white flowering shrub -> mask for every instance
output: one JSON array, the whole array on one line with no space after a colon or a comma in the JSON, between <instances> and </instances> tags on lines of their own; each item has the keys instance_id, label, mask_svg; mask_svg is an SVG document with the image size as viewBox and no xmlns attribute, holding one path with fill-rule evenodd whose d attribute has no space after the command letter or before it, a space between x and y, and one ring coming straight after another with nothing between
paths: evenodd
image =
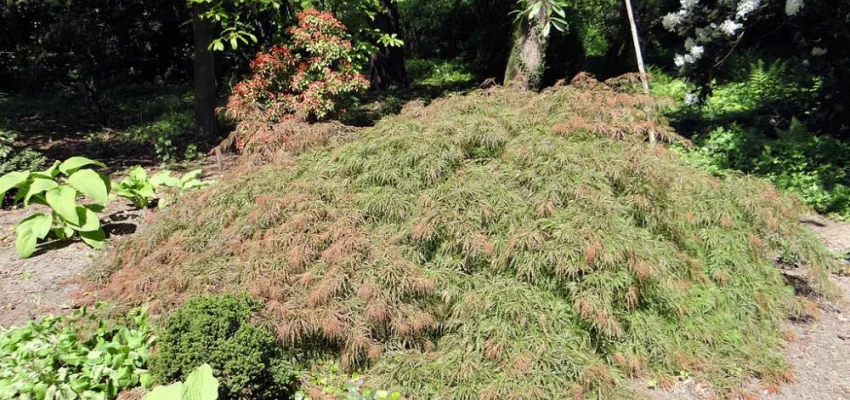
<instances>
[{"instance_id":1,"label":"white flowering shrub","mask_svg":"<svg viewBox=\"0 0 850 400\"><path fill-rule=\"evenodd\" d=\"M673 59L675 65L684 71L697 68L704 59L715 66L723 61L728 54L730 48L740 41L748 26L759 20L762 15L774 15L784 11L784 17L795 17L805 8L805 0L733 0L717 2L711 2L696 0L680 0L680 8L665 15L660 22L664 28L685 38L683 51L677 52ZM812 49L812 55L822 55L829 50L822 48Z\"/></svg>"}]
</instances>

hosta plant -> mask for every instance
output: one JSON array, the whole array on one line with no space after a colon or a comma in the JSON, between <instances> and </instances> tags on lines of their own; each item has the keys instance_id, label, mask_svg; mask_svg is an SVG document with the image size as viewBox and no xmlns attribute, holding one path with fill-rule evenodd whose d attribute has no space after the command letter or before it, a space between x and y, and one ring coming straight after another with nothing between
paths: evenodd
<instances>
[{"instance_id":1,"label":"hosta plant","mask_svg":"<svg viewBox=\"0 0 850 400\"><path fill-rule=\"evenodd\" d=\"M127 177L120 182L113 184L113 194L117 196L127 198L136 208L148 208L151 199L155 197L155 187L151 182L145 169L140 166L135 166L127 171Z\"/></svg>"},{"instance_id":2,"label":"hosta plant","mask_svg":"<svg viewBox=\"0 0 850 400\"><path fill-rule=\"evenodd\" d=\"M84 167L93 166L106 167L102 163L82 157L72 157L62 162L56 162L48 169L40 172L22 171L11 172L0 177L0 198L13 189L18 190L13 202L28 207L32 205L48 206L51 212L35 212L19 222L15 229L17 235L16 248L19 255L25 258L30 256L34 251L38 240L47 238L51 234L59 240L69 240L78 236L88 245L95 248L102 248L105 236L97 214L103 210L103 205L108 199L110 185L108 177ZM91 200L83 204L77 202L82 195Z\"/></svg>"},{"instance_id":3,"label":"hosta plant","mask_svg":"<svg viewBox=\"0 0 850 400\"><path fill-rule=\"evenodd\" d=\"M157 193L163 188L174 188L179 195L187 190L204 186L213 182L199 179L201 169L191 171L179 177L171 175L171 171L165 170L151 176L140 166L136 166L127 171L127 177L119 183L113 184L113 192L116 196L123 197L131 201L136 208L146 208L150 206L152 199L158 198L159 207L163 207L169 203L171 199L165 199Z\"/></svg>"},{"instance_id":4,"label":"hosta plant","mask_svg":"<svg viewBox=\"0 0 850 400\"><path fill-rule=\"evenodd\" d=\"M187 378L185 383L181 382L177 382L166 386L159 386L143 397L143 400L217 400L219 383L213 375L213 371L209 364L205 363L193 371Z\"/></svg>"},{"instance_id":5,"label":"hosta plant","mask_svg":"<svg viewBox=\"0 0 850 400\"><path fill-rule=\"evenodd\" d=\"M143 309L136 309L129 314L127 320L117 324L110 323L82 308L66 316L58 317L51 316L23 326L0 331L0 399L68 400L79 399L114 399L122 390L151 385L152 379L146 368L149 356L149 350L154 340L147 327L147 312Z\"/></svg>"}]
</instances>

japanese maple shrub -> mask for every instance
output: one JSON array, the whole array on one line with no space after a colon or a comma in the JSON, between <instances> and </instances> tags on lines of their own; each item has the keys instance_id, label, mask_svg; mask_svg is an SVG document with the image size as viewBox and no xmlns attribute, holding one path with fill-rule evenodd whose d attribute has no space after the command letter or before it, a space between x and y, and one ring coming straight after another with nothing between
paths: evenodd
<instances>
[{"instance_id":1,"label":"japanese maple shrub","mask_svg":"<svg viewBox=\"0 0 850 400\"><path fill-rule=\"evenodd\" d=\"M228 115L240 120L258 117L267 122L276 122L293 117L305 121L316 121L332 117L358 92L365 90L369 83L358 71L352 61L356 56L344 26L330 14L310 9L297 14L298 24L287 31L291 40L291 44L272 47L264 52L258 53L250 65L252 75L235 86L227 105Z\"/></svg>"}]
</instances>

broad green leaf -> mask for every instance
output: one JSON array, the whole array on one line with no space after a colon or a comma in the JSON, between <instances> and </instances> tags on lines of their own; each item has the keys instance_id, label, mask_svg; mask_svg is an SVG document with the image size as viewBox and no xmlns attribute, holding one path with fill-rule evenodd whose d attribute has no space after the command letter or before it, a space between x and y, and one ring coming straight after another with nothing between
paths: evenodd
<instances>
[{"instance_id":1,"label":"broad green leaf","mask_svg":"<svg viewBox=\"0 0 850 400\"><path fill-rule=\"evenodd\" d=\"M104 177L92 170L88 169L83 169L72 174L68 179L68 184L96 202L102 203L108 201L108 188L106 180Z\"/></svg>"},{"instance_id":2,"label":"broad green leaf","mask_svg":"<svg viewBox=\"0 0 850 400\"><path fill-rule=\"evenodd\" d=\"M55 180L36 177L29 186L25 196L23 203L25 207L29 205L29 202L32 196L36 195L59 186L59 184L54 181Z\"/></svg>"},{"instance_id":3,"label":"broad green leaf","mask_svg":"<svg viewBox=\"0 0 850 400\"><path fill-rule=\"evenodd\" d=\"M11 172L0 177L0 200L4 197L6 192L11 189L26 182L30 175L30 171L22 171L18 172Z\"/></svg>"},{"instance_id":4,"label":"broad green leaf","mask_svg":"<svg viewBox=\"0 0 850 400\"><path fill-rule=\"evenodd\" d=\"M91 232L100 229L100 223L99 218L96 213L89 209L83 206L77 206L76 211L80 221L80 225L71 225L73 229L78 231L85 232Z\"/></svg>"},{"instance_id":5,"label":"broad green leaf","mask_svg":"<svg viewBox=\"0 0 850 400\"><path fill-rule=\"evenodd\" d=\"M104 244L105 238L105 232L101 229L93 231L87 232L80 231L79 234L82 240L88 245L96 249L102 249Z\"/></svg>"},{"instance_id":6,"label":"broad green leaf","mask_svg":"<svg viewBox=\"0 0 850 400\"><path fill-rule=\"evenodd\" d=\"M40 213L38 213L31 216L30 229L35 235L39 239L44 239L48 235L53 224L52 216Z\"/></svg>"},{"instance_id":7,"label":"broad green leaf","mask_svg":"<svg viewBox=\"0 0 850 400\"><path fill-rule=\"evenodd\" d=\"M133 180L137 182L143 182L147 180L147 172L142 166L136 166L128 171L128 176Z\"/></svg>"},{"instance_id":8,"label":"broad green leaf","mask_svg":"<svg viewBox=\"0 0 850 400\"><path fill-rule=\"evenodd\" d=\"M205 363L193 371L187 378L185 386L186 393L186 400L216 400L218 397L218 390L219 384L217 380L213 375L212 369L209 365Z\"/></svg>"},{"instance_id":9,"label":"broad green leaf","mask_svg":"<svg viewBox=\"0 0 850 400\"><path fill-rule=\"evenodd\" d=\"M153 197L155 196L155 191L153 186L149 183L145 183L145 185L141 187L138 191L139 195L140 195L146 198Z\"/></svg>"},{"instance_id":10,"label":"broad green leaf","mask_svg":"<svg viewBox=\"0 0 850 400\"><path fill-rule=\"evenodd\" d=\"M170 187L179 187L181 182L178 178L170 176L170 171L165 170L158 173L151 177L150 182L154 187L162 186L162 185Z\"/></svg>"},{"instance_id":11,"label":"broad green leaf","mask_svg":"<svg viewBox=\"0 0 850 400\"><path fill-rule=\"evenodd\" d=\"M27 258L31 256L34 251L36 246L37 238L34 232L30 229L23 229L17 233L16 242L16 248L18 255L22 258Z\"/></svg>"},{"instance_id":12,"label":"broad green leaf","mask_svg":"<svg viewBox=\"0 0 850 400\"><path fill-rule=\"evenodd\" d=\"M78 157L72 157L68 159L61 163L58 167L59 171L60 171L66 175L69 176L84 166L91 165L96 165L102 167L106 167L106 165L98 161L93 160L83 157L76 156Z\"/></svg>"},{"instance_id":13,"label":"broad green leaf","mask_svg":"<svg viewBox=\"0 0 850 400\"><path fill-rule=\"evenodd\" d=\"M180 181L185 184L187 182L191 180L195 179L199 177L202 171L202 170L199 169L188 172L181 177Z\"/></svg>"},{"instance_id":14,"label":"broad green leaf","mask_svg":"<svg viewBox=\"0 0 850 400\"><path fill-rule=\"evenodd\" d=\"M58 174L59 172L58 168L61 163L58 161L54 161L50 168L46 169L46 170L35 173L36 175L40 175L47 179L51 179L55 178Z\"/></svg>"},{"instance_id":15,"label":"broad green leaf","mask_svg":"<svg viewBox=\"0 0 850 400\"><path fill-rule=\"evenodd\" d=\"M76 201L77 191L68 186L61 186L47 191L45 197L48 204L60 217L72 224L79 225L80 221L76 211Z\"/></svg>"},{"instance_id":16,"label":"broad green leaf","mask_svg":"<svg viewBox=\"0 0 850 400\"><path fill-rule=\"evenodd\" d=\"M177 382L170 385L157 387L143 397L143 400L183 400L184 396L184 386L182 382Z\"/></svg>"}]
</instances>

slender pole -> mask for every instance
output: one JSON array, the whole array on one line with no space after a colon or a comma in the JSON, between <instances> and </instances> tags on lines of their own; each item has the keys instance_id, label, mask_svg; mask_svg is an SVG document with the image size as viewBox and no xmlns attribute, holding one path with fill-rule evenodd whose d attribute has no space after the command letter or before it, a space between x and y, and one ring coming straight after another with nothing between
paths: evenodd
<instances>
[{"instance_id":1,"label":"slender pole","mask_svg":"<svg viewBox=\"0 0 850 400\"><path fill-rule=\"evenodd\" d=\"M645 94L650 94L649 84L646 73L640 45L638 33L631 2L631 0L624 0L626 7L631 29L632 37L640 76ZM656 139L655 132L650 132L650 143L655 144Z\"/></svg>"}]
</instances>

